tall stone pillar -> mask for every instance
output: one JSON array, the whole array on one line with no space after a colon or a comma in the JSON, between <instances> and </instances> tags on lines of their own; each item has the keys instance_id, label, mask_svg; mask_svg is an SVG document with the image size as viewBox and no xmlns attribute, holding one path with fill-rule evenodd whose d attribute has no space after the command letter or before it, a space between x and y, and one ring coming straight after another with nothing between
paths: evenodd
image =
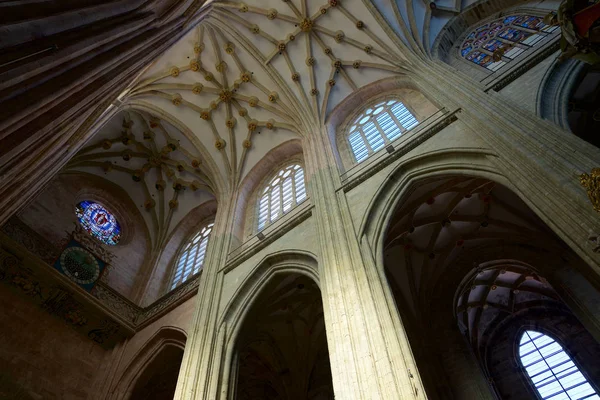
<instances>
[{"instance_id":1,"label":"tall stone pillar","mask_svg":"<svg viewBox=\"0 0 600 400\"><path fill-rule=\"evenodd\" d=\"M497 165L499 173L505 176L505 181L546 224L583 259L596 276L600 276L600 255L594 252L588 241L589 232L600 232L600 217L593 209L584 189L579 183L578 175L600 166L600 150L567 131L504 99L502 95L491 90L486 92L481 84L461 75L442 62L426 61L421 68L415 68L414 79L428 96L437 100L446 107L461 107L461 113L457 116L473 129L496 153L492 161Z\"/></svg>"},{"instance_id":2,"label":"tall stone pillar","mask_svg":"<svg viewBox=\"0 0 600 400\"><path fill-rule=\"evenodd\" d=\"M117 98L141 71L182 36L201 16L199 9L203 2L165 0L126 0L103 4L97 1L85 0L80 2L58 1L33 7L28 2L14 1L0 7L5 25L0 28L0 167L0 225L38 192L51 179L118 108Z\"/></svg>"},{"instance_id":3,"label":"tall stone pillar","mask_svg":"<svg viewBox=\"0 0 600 400\"><path fill-rule=\"evenodd\" d=\"M189 333L179 374L177 387L174 399L199 400L197 399L212 400L217 399L215 391L218 383L213 380L218 380L224 367L223 362L223 357L219 357L219 353L223 348L222 338L223 332L219 335L217 323L219 300L222 291L224 274L221 270L225 265L231 237L234 201L228 201L232 196L221 194L206 258L204 264L197 295L195 312L190 323Z\"/></svg>"},{"instance_id":4,"label":"tall stone pillar","mask_svg":"<svg viewBox=\"0 0 600 400\"><path fill-rule=\"evenodd\" d=\"M321 134L316 133L306 140L305 149L308 182L315 209L314 213L321 250L319 270L332 375L336 399L426 399L425 393L407 342L405 332L396 332L403 326L394 324L389 310L373 263L365 263L368 254L362 254L360 243L354 230L344 193L340 189L339 172L336 167L324 128L320 126ZM392 341L390 335L394 331Z\"/></svg>"}]
</instances>

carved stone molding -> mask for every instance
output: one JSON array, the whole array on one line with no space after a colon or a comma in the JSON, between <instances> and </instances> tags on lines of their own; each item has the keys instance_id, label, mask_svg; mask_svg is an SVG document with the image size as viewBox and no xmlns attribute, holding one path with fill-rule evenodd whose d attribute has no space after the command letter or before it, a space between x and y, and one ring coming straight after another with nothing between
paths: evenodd
<instances>
[{"instance_id":1,"label":"carved stone molding","mask_svg":"<svg viewBox=\"0 0 600 400\"><path fill-rule=\"evenodd\" d=\"M119 318L105 311L99 302L64 276L33 255L25 253L20 246L2 235L2 247L0 247L0 283L5 285L6 289L18 294L35 303L42 309L51 315L59 318L71 327L104 347L109 348L124 338L133 335L133 330Z\"/></svg>"},{"instance_id":2,"label":"carved stone molding","mask_svg":"<svg viewBox=\"0 0 600 400\"><path fill-rule=\"evenodd\" d=\"M62 275L57 275L51 266L60 253L60 249L50 243L16 218L12 218L0 228L0 241L3 245L0 249L0 282L8 283L12 288L19 288L18 292L37 301L44 310L63 319L71 325L82 331L93 322L97 325L88 332L83 332L96 342L111 346L123 337L131 335L152 321L160 317L197 293L201 272L189 280L147 307L139 307L100 280L90 293L83 291ZM78 230L73 234L73 238L86 244L96 255L112 260L112 256L84 231Z\"/></svg>"},{"instance_id":3,"label":"carved stone molding","mask_svg":"<svg viewBox=\"0 0 600 400\"><path fill-rule=\"evenodd\" d=\"M589 174L584 173L579 176L579 180L581 184L586 190L589 198L595 211L600 212L600 168L593 168Z\"/></svg>"},{"instance_id":4,"label":"carved stone molding","mask_svg":"<svg viewBox=\"0 0 600 400\"><path fill-rule=\"evenodd\" d=\"M60 254L60 250L54 246L24 223L16 217L11 217L5 224L0 227L0 230L14 241L30 251L37 256L43 261L49 264L53 264Z\"/></svg>"}]
</instances>

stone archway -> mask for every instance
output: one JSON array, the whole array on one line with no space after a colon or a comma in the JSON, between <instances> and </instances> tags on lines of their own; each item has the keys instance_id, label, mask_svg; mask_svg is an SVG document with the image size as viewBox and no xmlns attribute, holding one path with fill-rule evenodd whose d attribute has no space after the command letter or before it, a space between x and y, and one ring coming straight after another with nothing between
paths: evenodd
<instances>
[{"instance_id":1,"label":"stone archway","mask_svg":"<svg viewBox=\"0 0 600 400\"><path fill-rule=\"evenodd\" d=\"M278 379L285 375L298 377L305 382L291 383L292 387L301 387L306 396L316 400L327 399L332 386L325 332L321 298L318 282L318 267L316 258L310 253L299 251L284 251L270 254L260 261L239 285L235 293L227 303L219 323L218 336L219 344L213 378L202 387L210 398L223 399L240 398L238 388L241 366L243 374L245 367L263 359L268 363L263 370L265 375L243 378L242 387L251 387L246 398L251 398L257 387L261 388L260 377L272 376ZM294 347L282 340L282 326L304 336L301 345L310 348L308 361L291 367ZM266 399L288 398L290 379L285 379L289 382L270 386L278 386L262 392ZM281 309L287 297L287 309ZM328 379L320 379L328 374ZM327 363L317 361L326 359ZM269 321L275 325L269 327Z\"/></svg>"},{"instance_id":2,"label":"stone archway","mask_svg":"<svg viewBox=\"0 0 600 400\"><path fill-rule=\"evenodd\" d=\"M172 399L176 388L178 375L183 356L183 349L178 346L168 345L161 348L158 352L146 366L137 379L131 391L129 399L134 400L138 399L151 400L168 400Z\"/></svg>"},{"instance_id":3,"label":"stone archway","mask_svg":"<svg viewBox=\"0 0 600 400\"><path fill-rule=\"evenodd\" d=\"M494 398L488 383L489 377L483 374L477 358L457 327L453 311L455 293L464 277L478 265L492 260L515 259L541 268L550 281L559 280L558 272L568 268L572 274L582 274L587 268L573 253L535 214L519 197L506 187L487 178L458 175L437 175L411 182L389 218L382 244L384 279L390 286L390 295L397 308L406 331L429 397L433 399ZM566 301L576 315L590 314L590 304L579 303L571 298ZM558 292L575 291L565 283Z\"/></svg>"},{"instance_id":4,"label":"stone archway","mask_svg":"<svg viewBox=\"0 0 600 400\"><path fill-rule=\"evenodd\" d=\"M561 357L555 349L542 351L550 361L533 360L538 364L530 365L532 369L544 368L547 362L561 372L556 375L571 382L576 390L587 381L593 385L586 390L593 390L600 378L600 369L597 365L597 360L600 355L600 345L565 304L546 278L530 265L514 260L497 260L477 265L463 281L456 293L455 313L458 326L473 352L497 397L503 399L537 399L535 387L531 382L518 354L517 347L524 331L530 330L548 335L558 342L575 364L570 364L564 360L553 361ZM536 379L541 391L547 392L561 389L551 378L540 382ZM574 376L579 371L584 374L584 379ZM584 389L581 398L586 394Z\"/></svg>"},{"instance_id":5,"label":"stone archway","mask_svg":"<svg viewBox=\"0 0 600 400\"><path fill-rule=\"evenodd\" d=\"M237 339L237 377L235 398L241 400L263 399L267 400L324 400L333 399L333 390L320 291L315 281L302 275L290 273L272 280L262 290L245 319Z\"/></svg>"},{"instance_id":6,"label":"stone archway","mask_svg":"<svg viewBox=\"0 0 600 400\"><path fill-rule=\"evenodd\" d=\"M117 384L108 397L115 400L135 400L139 399L158 400L172 399L176 388L179 370L181 363L187 335L182 330L172 327L161 327L136 354L131 361Z\"/></svg>"}]
</instances>

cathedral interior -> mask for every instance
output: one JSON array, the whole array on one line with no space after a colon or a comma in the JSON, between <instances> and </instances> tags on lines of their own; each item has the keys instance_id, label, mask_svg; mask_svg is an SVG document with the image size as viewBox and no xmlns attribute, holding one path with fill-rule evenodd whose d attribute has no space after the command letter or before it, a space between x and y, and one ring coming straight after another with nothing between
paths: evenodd
<instances>
[{"instance_id":1,"label":"cathedral interior","mask_svg":"<svg viewBox=\"0 0 600 400\"><path fill-rule=\"evenodd\" d=\"M591 0L15 0L0 2L0 399L48 400L397 400L600 400L600 61L600 1Z\"/></svg>"}]
</instances>

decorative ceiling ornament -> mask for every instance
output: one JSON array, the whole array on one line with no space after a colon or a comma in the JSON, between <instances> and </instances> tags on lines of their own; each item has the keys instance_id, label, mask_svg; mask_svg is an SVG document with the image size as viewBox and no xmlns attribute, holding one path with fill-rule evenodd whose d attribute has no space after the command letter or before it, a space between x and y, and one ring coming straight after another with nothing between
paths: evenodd
<instances>
[{"instance_id":1,"label":"decorative ceiling ornament","mask_svg":"<svg viewBox=\"0 0 600 400\"><path fill-rule=\"evenodd\" d=\"M165 126L159 117L130 112L123 112L124 121L122 125L124 129L114 137L104 137L84 148L67 164L66 169L102 175L119 183L121 179L116 176L126 173L135 183L125 189L143 211L142 215L148 224L153 246L160 246L171 227L177 225L177 219L172 217L176 207L169 207L168 202L179 196L183 199L192 195L186 196L185 191L193 186L194 190L202 189L210 193L214 193L212 180L200 169L202 159L188 146L183 146L180 142ZM111 147L107 149L105 143L111 143ZM106 134L111 134L108 128Z\"/></svg>"},{"instance_id":2,"label":"decorative ceiling ornament","mask_svg":"<svg viewBox=\"0 0 600 400\"><path fill-rule=\"evenodd\" d=\"M580 183L586 190L593 207L596 212L600 212L600 168L593 168L590 173L591 174L584 173L579 176Z\"/></svg>"},{"instance_id":3,"label":"decorative ceiling ornament","mask_svg":"<svg viewBox=\"0 0 600 400\"><path fill-rule=\"evenodd\" d=\"M339 102L339 97L330 95L332 91L353 91L365 84L365 74L351 76L351 70L347 71L346 67L352 66L357 69L353 61L360 52L366 52L368 60L362 65L368 68L393 73L401 73L406 71L405 58L386 36L382 36L376 17L368 8L375 8L371 5L365 3L364 16L369 15L367 22L356 17L364 13L357 13L356 8L346 8L343 2L325 0L320 7L305 0L291 0L284 2L289 11L264 8L256 1L241 4L224 1L213 3L213 9L205 22L227 31L239 42L238 48L242 47L260 61L271 76L278 75L281 69L281 63L276 68L274 64L283 58L290 71L291 87L282 89L295 94L299 90L302 94L293 99L309 116L312 121L324 121L326 113L336 105L329 104L332 97ZM322 57L317 61L320 52L333 62L339 60L338 66L333 66L329 76L323 80ZM301 58L305 60L309 79L306 84L300 83L303 71L299 71L296 65ZM251 41L244 35L249 30L260 37ZM381 72L376 72L372 80L381 79ZM335 31L331 30L332 26L343 28ZM349 54L354 56L349 60L343 57ZM303 53L303 57L298 57L298 53ZM248 15L241 16L240 12ZM384 31L390 27L383 27Z\"/></svg>"},{"instance_id":4,"label":"decorative ceiling ornament","mask_svg":"<svg viewBox=\"0 0 600 400\"><path fill-rule=\"evenodd\" d=\"M194 47L186 52L189 56L174 68L170 59L161 69L157 68L151 76L140 81L128 94L124 101L149 101L158 108L163 108L165 113L171 113L176 119L185 120L181 113L187 113L191 110L200 117L200 123L190 127L197 135L206 150L214 145L218 152L214 152L217 164L223 165L222 172L227 175L225 181L235 184L241 180L241 176L247 157L247 147L243 146L244 140L252 140L251 135L260 131L256 128L268 125L266 119L273 120L272 127L277 121L277 126L296 132L301 124L297 113L287 104L289 94L280 92L278 87L271 79L263 80L256 79L251 69L246 66L248 53L239 52L240 46L231 35L204 21L192 32ZM245 10L253 13L255 8L244 4L236 3L236 12ZM167 109L162 99L167 99L182 111ZM200 73L205 78L202 84L195 81L194 73ZM171 71L176 67L180 73L176 78L171 72L166 73L165 68ZM237 124L234 116L237 114L245 120ZM190 96L184 91L191 91L194 96ZM274 11L273 18L279 14Z\"/></svg>"}]
</instances>

